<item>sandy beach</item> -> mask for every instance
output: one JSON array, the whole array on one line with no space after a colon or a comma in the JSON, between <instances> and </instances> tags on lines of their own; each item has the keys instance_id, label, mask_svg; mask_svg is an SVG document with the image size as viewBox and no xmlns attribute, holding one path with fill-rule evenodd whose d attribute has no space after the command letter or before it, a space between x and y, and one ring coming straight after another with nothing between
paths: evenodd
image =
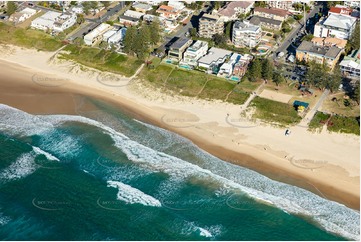
<instances>
[{"instance_id":1,"label":"sandy beach","mask_svg":"<svg viewBox=\"0 0 361 242\"><path fill-rule=\"evenodd\" d=\"M299 126L289 127L292 132L290 136L284 136L285 129L246 120L240 113L240 106L218 101L207 101L184 97L176 97L165 94L143 85L141 81L135 78L128 83L126 79L120 77L118 83L103 81L98 71L89 69L85 70L77 64L68 62L60 62L54 57L54 53L42 52L14 47L7 47L1 46L0 51L0 102L34 114L76 114L79 106L79 95L84 95L99 98L117 105L123 110L138 119L175 132L191 140L202 149L226 161L246 167L261 173L271 178L307 189L322 197L342 203L352 208L359 210L360 204L360 172L360 143L359 136L324 132L318 133L311 133L304 127ZM93 107L82 107L91 110Z\"/></svg>"}]
</instances>

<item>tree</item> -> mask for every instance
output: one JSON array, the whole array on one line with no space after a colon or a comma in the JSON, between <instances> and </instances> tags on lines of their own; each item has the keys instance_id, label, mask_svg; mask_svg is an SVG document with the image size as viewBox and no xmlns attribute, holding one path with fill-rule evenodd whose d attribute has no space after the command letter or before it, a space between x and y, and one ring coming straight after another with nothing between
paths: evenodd
<instances>
[{"instance_id":1,"label":"tree","mask_svg":"<svg viewBox=\"0 0 361 242\"><path fill-rule=\"evenodd\" d=\"M285 81L284 76L281 74L277 72L274 72L273 75L272 80L273 78L273 82L275 82L278 87L279 85L279 84Z\"/></svg>"},{"instance_id":2,"label":"tree","mask_svg":"<svg viewBox=\"0 0 361 242\"><path fill-rule=\"evenodd\" d=\"M211 1L211 5L213 8L213 9L217 10L221 8L223 6L224 2L222 1Z\"/></svg>"},{"instance_id":3,"label":"tree","mask_svg":"<svg viewBox=\"0 0 361 242\"><path fill-rule=\"evenodd\" d=\"M88 1L84 1L83 3L82 1L83 10L86 16L87 14L88 16L89 12L90 8L91 10L90 2Z\"/></svg>"},{"instance_id":4,"label":"tree","mask_svg":"<svg viewBox=\"0 0 361 242\"><path fill-rule=\"evenodd\" d=\"M101 4L107 9L109 6L111 2L109 1L100 1Z\"/></svg>"},{"instance_id":5,"label":"tree","mask_svg":"<svg viewBox=\"0 0 361 242\"><path fill-rule=\"evenodd\" d=\"M190 32L190 36L192 37L196 37L197 35L197 29L195 28L191 28Z\"/></svg>"},{"instance_id":6,"label":"tree","mask_svg":"<svg viewBox=\"0 0 361 242\"><path fill-rule=\"evenodd\" d=\"M93 9L97 9L98 7L98 2L96 1L90 1L89 4L92 10Z\"/></svg>"},{"instance_id":7,"label":"tree","mask_svg":"<svg viewBox=\"0 0 361 242\"><path fill-rule=\"evenodd\" d=\"M339 66L337 65L336 65L333 70L333 71L329 76L328 80L326 84L326 88L327 88L332 92L337 91L342 81L342 74Z\"/></svg>"},{"instance_id":8,"label":"tree","mask_svg":"<svg viewBox=\"0 0 361 242\"><path fill-rule=\"evenodd\" d=\"M83 23L85 19L84 20L84 15L82 14L78 14L77 18L77 22L79 25Z\"/></svg>"},{"instance_id":9,"label":"tree","mask_svg":"<svg viewBox=\"0 0 361 242\"><path fill-rule=\"evenodd\" d=\"M254 7L264 7L262 8L267 7L267 5L266 1L257 1L254 3Z\"/></svg>"},{"instance_id":10,"label":"tree","mask_svg":"<svg viewBox=\"0 0 361 242\"><path fill-rule=\"evenodd\" d=\"M360 49L360 24L361 23L357 22L356 26L353 32L349 41L348 42L348 43L353 50L358 49Z\"/></svg>"},{"instance_id":11,"label":"tree","mask_svg":"<svg viewBox=\"0 0 361 242\"><path fill-rule=\"evenodd\" d=\"M228 22L225 29L225 34L227 39L231 39L232 25L233 23L232 22Z\"/></svg>"},{"instance_id":12,"label":"tree","mask_svg":"<svg viewBox=\"0 0 361 242\"><path fill-rule=\"evenodd\" d=\"M314 37L314 35L310 34L306 35L302 38L302 41L305 41L303 40L307 41L311 41Z\"/></svg>"},{"instance_id":13,"label":"tree","mask_svg":"<svg viewBox=\"0 0 361 242\"><path fill-rule=\"evenodd\" d=\"M264 59L262 63L262 78L266 80L270 80L272 79L274 67L272 62L268 59Z\"/></svg>"},{"instance_id":14,"label":"tree","mask_svg":"<svg viewBox=\"0 0 361 242\"><path fill-rule=\"evenodd\" d=\"M253 81L259 78L261 78L262 74L262 65L261 61L257 58L251 63L249 70L249 79Z\"/></svg>"},{"instance_id":15,"label":"tree","mask_svg":"<svg viewBox=\"0 0 361 242\"><path fill-rule=\"evenodd\" d=\"M213 38L212 38L216 45L221 45L226 44L226 40L227 41L225 36L217 33L217 34L214 35Z\"/></svg>"},{"instance_id":16,"label":"tree","mask_svg":"<svg viewBox=\"0 0 361 242\"><path fill-rule=\"evenodd\" d=\"M353 89L350 97L352 97L350 98L357 102L357 104L360 104L360 82L358 81L357 80L356 85Z\"/></svg>"},{"instance_id":17,"label":"tree","mask_svg":"<svg viewBox=\"0 0 361 242\"><path fill-rule=\"evenodd\" d=\"M134 55L134 44L137 37L137 31L136 27L132 26L128 28L124 38L124 52L129 54Z\"/></svg>"},{"instance_id":18,"label":"tree","mask_svg":"<svg viewBox=\"0 0 361 242\"><path fill-rule=\"evenodd\" d=\"M150 41L152 45L154 45L158 43L161 39L161 31L160 22L158 18L155 18L150 25Z\"/></svg>"},{"instance_id":19,"label":"tree","mask_svg":"<svg viewBox=\"0 0 361 242\"><path fill-rule=\"evenodd\" d=\"M15 3L16 2L10 1L8 1L6 7L6 12L8 13L5 13L9 16L16 12L17 7Z\"/></svg>"}]
</instances>

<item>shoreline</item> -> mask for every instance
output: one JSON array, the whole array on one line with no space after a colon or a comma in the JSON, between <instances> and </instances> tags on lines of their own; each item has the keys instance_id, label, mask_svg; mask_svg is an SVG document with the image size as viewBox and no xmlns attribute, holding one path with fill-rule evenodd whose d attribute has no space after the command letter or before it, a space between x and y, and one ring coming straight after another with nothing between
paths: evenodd
<instances>
[{"instance_id":1,"label":"shoreline","mask_svg":"<svg viewBox=\"0 0 361 242\"><path fill-rule=\"evenodd\" d=\"M38 52L31 50L22 50L18 47L15 54L4 55L6 59L0 55L0 78L5 80L0 81L0 90L6 90L6 94L0 92L0 102L34 114L60 114L76 114L76 101L73 95L83 95L103 100L116 105L133 117L140 120L174 132L190 140L199 147L209 153L225 161L246 167L262 174L272 179L301 187L329 200L333 200L346 205L351 208L359 210L360 205L359 194L359 149L354 148L359 146L359 138L351 135L335 134L314 134L296 127L291 129L295 132L286 140L282 129L266 126L259 126L252 130L233 127L225 122L225 116L220 118L219 114L234 113L238 110L236 105L231 105L214 102L199 102L186 103L168 102L161 96L159 101L150 100L138 94L137 95L125 88L116 88L103 85L92 78L86 79L82 73L67 73L57 66L45 65L44 57L52 54L41 52L29 61L27 56ZM32 79L37 72L60 77L69 81L58 87L46 87L37 85ZM291 152L294 145L299 144L296 137L298 133L307 145L314 137L317 141L309 145L303 157ZM187 121L187 126L175 126L174 123L164 122L164 118L167 114L170 118ZM324 141L333 146L328 148L334 153L329 155L323 148L319 141ZM321 164L322 167L309 168L296 167L308 161L310 165ZM270 139L284 145L286 149L278 149L270 143ZM352 152L349 160L344 159L343 152ZM351 147L337 152L337 148L342 149L341 145L350 145ZM19 57L25 57L24 61L14 64ZM341 158L342 162L333 160L331 157ZM206 109L214 104L214 110ZM291 157L290 161L282 157ZM338 143L337 138L343 139ZM326 160L319 160L324 156ZM309 154L314 150L314 154Z\"/></svg>"}]
</instances>

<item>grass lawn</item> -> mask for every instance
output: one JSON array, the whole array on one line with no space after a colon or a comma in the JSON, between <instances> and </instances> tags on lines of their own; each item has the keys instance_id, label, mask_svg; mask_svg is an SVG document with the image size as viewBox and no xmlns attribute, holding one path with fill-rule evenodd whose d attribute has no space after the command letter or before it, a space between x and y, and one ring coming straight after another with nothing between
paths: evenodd
<instances>
[{"instance_id":1,"label":"grass lawn","mask_svg":"<svg viewBox=\"0 0 361 242\"><path fill-rule=\"evenodd\" d=\"M294 107L288 104L278 102L266 99L259 97L255 97L251 103L251 106L256 107L256 111L253 116L253 118L257 118L269 123L274 123L278 124L282 126L292 125L298 123L301 119Z\"/></svg>"},{"instance_id":2,"label":"grass lawn","mask_svg":"<svg viewBox=\"0 0 361 242\"><path fill-rule=\"evenodd\" d=\"M185 96L193 96L191 97L197 96L206 82L207 82L208 76L203 73L195 71L188 71L180 69L175 69L170 75L166 83L166 88L179 93Z\"/></svg>"},{"instance_id":3,"label":"grass lawn","mask_svg":"<svg viewBox=\"0 0 361 242\"><path fill-rule=\"evenodd\" d=\"M349 99L351 103L351 105L349 106L345 106L344 103L345 99L343 98L345 94L344 92L340 92L338 93L332 94L327 97L323 103L322 107L322 111L323 110L330 113L334 113L345 116L359 116L360 114L360 106L356 103L353 101ZM333 97L337 99L337 101L332 101Z\"/></svg>"},{"instance_id":4,"label":"grass lawn","mask_svg":"<svg viewBox=\"0 0 361 242\"><path fill-rule=\"evenodd\" d=\"M328 130L334 132L348 133L353 134L360 135L360 128L359 123L356 117L347 117L335 115L333 116L332 116L329 123L332 124L328 126Z\"/></svg>"},{"instance_id":5,"label":"grass lawn","mask_svg":"<svg viewBox=\"0 0 361 242\"><path fill-rule=\"evenodd\" d=\"M0 44L10 44L27 48L35 48L42 51L54 51L60 48L62 45L61 41L56 39L50 35L38 30L30 29L17 28L0 22Z\"/></svg>"},{"instance_id":6,"label":"grass lawn","mask_svg":"<svg viewBox=\"0 0 361 242\"><path fill-rule=\"evenodd\" d=\"M226 81L226 80L211 76L209 76L209 79L207 83L202 91L199 96L200 98L212 100L212 99L216 99L224 101L229 93L233 90L236 84L233 82ZM203 74L206 75L208 74Z\"/></svg>"},{"instance_id":7,"label":"grass lawn","mask_svg":"<svg viewBox=\"0 0 361 242\"><path fill-rule=\"evenodd\" d=\"M163 86L165 81L171 72L173 70L174 66L165 64L161 64L154 69L143 68L139 75L140 78L148 81L152 84L157 87L159 87Z\"/></svg>"},{"instance_id":8,"label":"grass lawn","mask_svg":"<svg viewBox=\"0 0 361 242\"><path fill-rule=\"evenodd\" d=\"M63 49L69 53L65 54L64 52L62 55L63 58L72 60L84 65L103 71L107 71L123 75L129 77L133 75L142 63L142 62L134 57L122 55L108 50L102 50L97 48L87 47L79 47L75 45L69 45Z\"/></svg>"},{"instance_id":9,"label":"grass lawn","mask_svg":"<svg viewBox=\"0 0 361 242\"><path fill-rule=\"evenodd\" d=\"M316 130L318 128L322 128L322 127L327 120L329 119L330 115L322 112L316 112L315 116L314 116L309 125L309 129L312 130Z\"/></svg>"}]
</instances>

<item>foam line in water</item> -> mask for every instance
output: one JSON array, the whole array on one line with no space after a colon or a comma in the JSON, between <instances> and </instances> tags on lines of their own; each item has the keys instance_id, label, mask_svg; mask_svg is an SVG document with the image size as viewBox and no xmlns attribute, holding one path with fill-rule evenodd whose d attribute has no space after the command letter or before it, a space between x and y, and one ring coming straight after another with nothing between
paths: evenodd
<instances>
[{"instance_id":1,"label":"foam line in water","mask_svg":"<svg viewBox=\"0 0 361 242\"><path fill-rule=\"evenodd\" d=\"M32 146L34 152L39 155L41 154L46 156L47 159L53 161L61 161L58 158L47 152L43 150L38 147L34 146Z\"/></svg>"},{"instance_id":2,"label":"foam line in water","mask_svg":"<svg viewBox=\"0 0 361 242\"><path fill-rule=\"evenodd\" d=\"M350 239L359 240L359 213L340 204L320 197L310 192L300 188L286 184L271 180L255 172L217 160L213 163L216 167L203 168L183 160L149 148L132 140L120 133L99 122L84 117L65 115L50 115L48 116L42 116L42 119L54 125L60 124L69 121L81 122L101 128L106 133L110 135L115 142L115 146L122 150L130 160L142 167L157 171L166 173L175 178L181 180L193 176L205 181L219 182L220 186L225 185L233 192L234 189L241 191L254 199L270 203L279 208L290 213L301 214L312 217L317 222L328 231L339 234ZM218 174L216 170L217 167L227 167L225 174ZM243 172L241 176L236 172Z\"/></svg>"},{"instance_id":3,"label":"foam line in water","mask_svg":"<svg viewBox=\"0 0 361 242\"><path fill-rule=\"evenodd\" d=\"M17 158L15 162L14 162L4 169L0 171L0 180L4 181L15 180L23 178L33 173L36 169L36 165L34 162L34 158L35 158L32 152L28 153L26 153Z\"/></svg>"},{"instance_id":4,"label":"foam line in water","mask_svg":"<svg viewBox=\"0 0 361 242\"><path fill-rule=\"evenodd\" d=\"M160 201L149 195L148 195L141 191L135 188L121 182L115 181L108 181L107 183L109 188L110 187L118 188L118 192L117 196L118 200L124 201L128 204L141 204L145 206L148 206L161 207L161 205Z\"/></svg>"}]
</instances>

